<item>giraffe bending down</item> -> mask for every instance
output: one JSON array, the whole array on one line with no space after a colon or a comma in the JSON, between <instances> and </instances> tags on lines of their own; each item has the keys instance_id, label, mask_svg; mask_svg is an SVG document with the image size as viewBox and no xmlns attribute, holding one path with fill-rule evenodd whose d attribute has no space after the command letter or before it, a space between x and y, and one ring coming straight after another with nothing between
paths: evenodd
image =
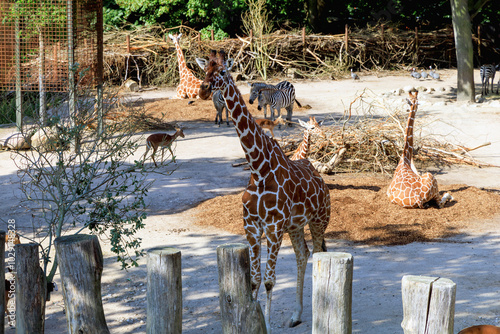
<instances>
[{"instance_id":1,"label":"giraffe bending down","mask_svg":"<svg viewBox=\"0 0 500 334\"><path fill-rule=\"evenodd\" d=\"M205 68L206 76L200 88L199 98L208 99L212 90L220 89L228 107L243 149L251 170L251 177L242 198L243 205L244 227L250 247L251 267L251 277L253 298L257 300L258 292L262 280L260 264L261 243L264 232L267 243L267 259L264 280L267 295L265 311L266 325L270 333L270 316L272 293L276 280L275 267L284 233L289 233L297 260L297 285L295 309L289 322L289 326L295 326L301 322L304 276L309 253L304 237L304 227L308 223L313 242L313 252L325 252L324 232L330 220L330 197L328 187L307 159L290 161L277 143L263 132L249 112L241 95L226 67L224 51L218 54L213 50L209 60L197 59L200 65Z\"/></svg>"},{"instance_id":2,"label":"giraffe bending down","mask_svg":"<svg viewBox=\"0 0 500 334\"><path fill-rule=\"evenodd\" d=\"M440 208L444 206L448 201L453 199L447 192L444 196L440 197L438 189L438 185L436 180L431 173L426 173L421 176L413 165L412 161L413 157L413 128L415 115L418 103L417 98L418 92L412 94L410 91L408 102L410 106L410 111L404 141L404 150L396 170L392 181L387 191L387 195L392 202L406 208L423 208L424 204L432 200L436 200Z\"/></svg>"},{"instance_id":3,"label":"giraffe bending down","mask_svg":"<svg viewBox=\"0 0 500 334\"><path fill-rule=\"evenodd\" d=\"M180 77L180 82L177 88L176 93L176 99L194 98L198 98L198 93L202 80L196 78L188 67L187 67L183 53L179 43L182 34L177 35L169 35L175 46L177 54L178 62Z\"/></svg>"},{"instance_id":4,"label":"giraffe bending down","mask_svg":"<svg viewBox=\"0 0 500 334\"><path fill-rule=\"evenodd\" d=\"M290 159L293 160L306 159L308 155L309 151L310 143L310 139L311 135L317 135L326 138L326 137L323 131L320 127L320 124L316 121L315 117L310 117L309 122L306 123L299 119L299 124L305 128L303 136L303 140L299 146L296 150L294 154Z\"/></svg>"}]
</instances>

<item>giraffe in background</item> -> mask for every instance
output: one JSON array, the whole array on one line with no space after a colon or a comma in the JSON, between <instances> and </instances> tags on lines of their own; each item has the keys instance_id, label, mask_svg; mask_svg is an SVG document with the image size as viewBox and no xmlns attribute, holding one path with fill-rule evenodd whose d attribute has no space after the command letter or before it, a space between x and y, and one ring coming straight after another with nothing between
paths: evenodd
<instances>
[{"instance_id":1,"label":"giraffe in background","mask_svg":"<svg viewBox=\"0 0 500 334\"><path fill-rule=\"evenodd\" d=\"M328 188L322 178L307 159L292 161L284 154L277 142L267 136L257 124L247 108L240 92L226 68L225 55L222 51L218 55L213 50L209 60L197 59L199 65L205 68L206 76L200 87L199 97L203 99L209 99L212 90L221 89L232 118L243 149L251 170L251 177L242 198L243 205L244 227L250 247L252 294L257 301L258 291L262 280L260 260L262 237L264 233L267 241L267 259L264 280L266 295L265 319L267 328L270 334L270 313L273 288L276 282L275 268L284 233L288 233L291 239L297 262L297 284L295 309L288 323L291 328L301 322L304 276L309 255L309 251L304 238L304 227L308 223L313 241L313 252L326 251L324 232L330 220L330 197Z\"/></svg>"},{"instance_id":2,"label":"giraffe in background","mask_svg":"<svg viewBox=\"0 0 500 334\"><path fill-rule=\"evenodd\" d=\"M306 159L309 152L310 142L310 135L316 135L320 136L324 138L326 137L323 131L320 127L320 124L316 121L315 117L310 117L309 122L304 122L299 119L300 125L305 128L303 136L303 140L300 144L296 150L294 154L290 159L293 160Z\"/></svg>"},{"instance_id":3,"label":"giraffe in background","mask_svg":"<svg viewBox=\"0 0 500 334\"><path fill-rule=\"evenodd\" d=\"M440 208L444 206L448 201L454 199L447 192L444 196L440 197L438 189L438 185L436 180L432 174L426 173L421 176L413 165L413 129L415 114L417 110L418 103L417 98L418 92L412 93L410 92L407 100L410 107L410 111L404 139L404 150L396 170L392 181L387 191L387 195L391 201L405 208L424 208L424 204L434 199L437 201Z\"/></svg>"},{"instance_id":4,"label":"giraffe in background","mask_svg":"<svg viewBox=\"0 0 500 334\"><path fill-rule=\"evenodd\" d=\"M196 78L188 67L187 67L183 53L179 43L182 34L177 35L169 35L175 46L177 53L180 77L180 82L177 88L176 93L176 99L194 98L198 98L198 93L202 80Z\"/></svg>"}]
</instances>

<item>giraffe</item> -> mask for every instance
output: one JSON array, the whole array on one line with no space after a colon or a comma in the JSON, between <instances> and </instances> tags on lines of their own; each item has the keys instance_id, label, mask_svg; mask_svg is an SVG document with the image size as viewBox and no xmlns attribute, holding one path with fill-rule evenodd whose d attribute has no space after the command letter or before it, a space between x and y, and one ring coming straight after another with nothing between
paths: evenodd
<instances>
[{"instance_id":1,"label":"giraffe","mask_svg":"<svg viewBox=\"0 0 500 334\"><path fill-rule=\"evenodd\" d=\"M205 67L206 76L200 87L199 97L208 100L212 90L221 89L251 171L251 177L242 197L245 235L250 247L252 295L256 301L262 279L260 264L261 243L264 232L267 243L267 259L264 277L264 284L266 291L265 319L269 334L271 329L270 318L272 291L276 281L275 268L284 233L289 234L296 257L297 267L297 283L295 309L288 323L291 328L301 322L304 276L309 253L304 237L304 225L309 224L313 242L313 252L326 251L324 232L330 220L330 195L326 184L307 159L292 161L285 155L276 141L267 136L257 124L247 108L240 92L229 73L225 63L225 53L212 51L209 60L197 59L201 67Z\"/></svg>"},{"instance_id":2,"label":"giraffe","mask_svg":"<svg viewBox=\"0 0 500 334\"><path fill-rule=\"evenodd\" d=\"M305 128L302 141L292 157L289 159L293 160L306 159L309 152L310 140L310 135L316 135L320 136L324 138L326 137L324 133L320 127L320 124L316 121L315 117L310 117L309 122L306 123L299 119L300 125Z\"/></svg>"},{"instance_id":3,"label":"giraffe","mask_svg":"<svg viewBox=\"0 0 500 334\"><path fill-rule=\"evenodd\" d=\"M407 100L410 107L410 111L404 139L404 149L392 181L387 191L387 195L391 201L405 208L424 208L424 204L434 199L441 209L448 201L453 199L449 193L441 197L438 190L438 185L436 180L432 174L428 173L420 175L413 164L413 128L415 115L418 103L417 98L418 92L413 93L411 91Z\"/></svg>"},{"instance_id":4,"label":"giraffe","mask_svg":"<svg viewBox=\"0 0 500 334\"><path fill-rule=\"evenodd\" d=\"M177 35L168 35L173 42L176 48L177 55L179 68L180 78L180 82L177 88L176 93L176 99L194 98L198 98L198 92L200 85L202 81L194 76L190 69L187 67L183 53L179 43L182 34Z\"/></svg>"}]
</instances>

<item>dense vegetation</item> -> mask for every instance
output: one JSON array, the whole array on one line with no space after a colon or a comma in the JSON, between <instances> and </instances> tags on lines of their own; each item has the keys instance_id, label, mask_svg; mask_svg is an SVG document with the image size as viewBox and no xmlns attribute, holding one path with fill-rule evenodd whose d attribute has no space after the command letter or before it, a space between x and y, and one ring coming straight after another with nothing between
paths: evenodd
<instances>
[{"instance_id":1,"label":"dense vegetation","mask_svg":"<svg viewBox=\"0 0 500 334\"><path fill-rule=\"evenodd\" d=\"M361 2L349 0L330 1L308 0L284 0L280 1L266 0L266 8L273 24L273 29L292 29L306 27L310 32L330 34L342 32L345 24L355 25L361 27L374 23L380 20L398 23L405 27L412 29L417 26L422 29L429 30L435 30L451 23L451 12L449 0L438 0L424 6L418 1L388 0L378 0ZM242 33L242 16L248 7L247 0L159 0L155 1L135 0L105 0L105 23L115 26L119 26L128 23L136 25L153 24L161 24L167 27L183 24L198 30L213 29L220 34L227 34L231 36ZM498 18L500 14L500 1L482 0L469 0L469 7L474 26L481 25L497 27L497 36L499 27Z\"/></svg>"}]
</instances>

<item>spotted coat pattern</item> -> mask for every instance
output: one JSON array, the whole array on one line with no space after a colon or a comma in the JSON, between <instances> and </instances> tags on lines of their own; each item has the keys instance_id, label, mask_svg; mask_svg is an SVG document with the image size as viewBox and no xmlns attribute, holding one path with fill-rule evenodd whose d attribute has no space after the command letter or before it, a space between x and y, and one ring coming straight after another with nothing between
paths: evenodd
<instances>
[{"instance_id":1,"label":"spotted coat pattern","mask_svg":"<svg viewBox=\"0 0 500 334\"><path fill-rule=\"evenodd\" d=\"M293 160L306 159L308 155L309 151L310 143L310 139L311 135L315 135L320 136L324 138L326 137L318 122L316 121L315 117L310 117L308 124L310 126L304 130L303 139L299 146L296 150L294 154L290 159Z\"/></svg>"},{"instance_id":2,"label":"spotted coat pattern","mask_svg":"<svg viewBox=\"0 0 500 334\"><path fill-rule=\"evenodd\" d=\"M200 85L202 81L194 76L190 69L187 67L183 53L179 43L180 38L182 34L177 35L169 35L174 44L176 48L180 77L180 82L177 88L176 93L176 99L197 98Z\"/></svg>"},{"instance_id":3,"label":"spotted coat pattern","mask_svg":"<svg viewBox=\"0 0 500 334\"><path fill-rule=\"evenodd\" d=\"M252 288L254 299L257 299L258 291L262 280L260 263L261 243L264 233L267 243L267 262L263 277L267 295L265 313L266 323L269 331L272 291L276 281L275 268L284 233L289 233L296 256L298 271L295 309L289 322L289 326L294 326L301 322L304 277L309 251L304 238L304 228L308 223L313 241L313 252L326 251L324 240L324 232L330 220L330 198L327 186L308 160L291 161L284 153L276 142L265 134L248 111L242 96L231 76L226 70L223 51L218 55L213 51L205 69L206 77L201 86L199 96L204 99L208 99L212 89L221 89L247 160L251 169L251 177L242 198L243 205L244 227L250 247Z\"/></svg>"},{"instance_id":4,"label":"spotted coat pattern","mask_svg":"<svg viewBox=\"0 0 500 334\"><path fill-rule=\"evenodd\" d=\"M410 106L410 111L405 134L405 143L403 153L397 167L392 181L387 191L387 194L391 202L399 205L405 208L423 208L424 204L434 199L437 200L440 206L444 205L440 200L437 181L432 174L426 173L420 176L418 172L412 165L413 149L413 130L415 114L417 110L418 103L417 99L418 91L413 94L410 91L408 102Z\"/></svg>"}]
</instances>

